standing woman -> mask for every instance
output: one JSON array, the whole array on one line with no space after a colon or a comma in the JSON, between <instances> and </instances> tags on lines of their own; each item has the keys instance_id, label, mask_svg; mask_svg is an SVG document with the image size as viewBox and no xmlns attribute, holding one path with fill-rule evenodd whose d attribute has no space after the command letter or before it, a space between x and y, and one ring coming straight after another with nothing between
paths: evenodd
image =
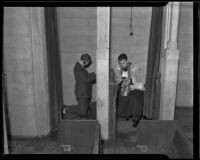
<instances>
[{"instance_id":1,"label":"standing woman","mask_svg":"<svg viewBox=\"0 0 200 160\"><path fill-rule=\"evenodd\" d=\"M133 126L136 127L139 122L139 120L142 116L143 107L144 101L143 103L144 92L144 88L141 79L140 73L140 69L137 65L130 62L128 62L128 58L126 54L123 53L119 55L118 60L118 64L116 74L116 80L118 84L118 93L117 104L118 112L117 110L118 116L119 117L124 118L128 121L131 117L133 120Z\"/></svg>"}]
</instances>

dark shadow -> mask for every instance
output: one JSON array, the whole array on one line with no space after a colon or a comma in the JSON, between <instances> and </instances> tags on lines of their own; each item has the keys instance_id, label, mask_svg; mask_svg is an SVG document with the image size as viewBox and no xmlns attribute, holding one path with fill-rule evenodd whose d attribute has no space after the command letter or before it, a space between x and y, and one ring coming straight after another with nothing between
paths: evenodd
<instances>
[{"instance_id":1,"label":"dark shadow","mask_svg":"<svg viewBox=\"0 0 200 160\"><path fill-rule=\"evenodd\" d=\"M10 151L11 147L11 135L10 128L9 111L9 107L8 102L7 91L6 78L6 74L4 72L4 65L2 62L2 100L3 112L5 113L3 113L5 116L5 125L6 125L4 129L6 128L7 135L8 151Z\"/></svg>"},{"instance_id":2,"label":"dark shadow","mask_svg":"<svg viewBox=\"0 0 200 160\"><path fill-rule=\"evenodd\" d=\"M47 60L48 77L49 99L49 103L50 123L50 130L53 131L57 131L59 127L59 125L61 118L61 109L63 104L62 85L61 63L60 54L59 44L58 33L57 16L57 12L56 7L45 7L44 10L45 26L46 36L46 40Z\"/></svg>"},{"instance_id":3,"label":"dark shadow","mask_svg":"<svg viewBox=\"0 0 200 160\"><path fill-rule=\"evenodd\" d=\"M77 105L70 105L72 106L63 105L62 112L62 118L63 120L67 120L78 119L78 113L77 111L79 110L79 106ZM96 103L97 102L91 102L88 112L88 120L96 120L97 116Z\"/></svg>"}]
</instances>

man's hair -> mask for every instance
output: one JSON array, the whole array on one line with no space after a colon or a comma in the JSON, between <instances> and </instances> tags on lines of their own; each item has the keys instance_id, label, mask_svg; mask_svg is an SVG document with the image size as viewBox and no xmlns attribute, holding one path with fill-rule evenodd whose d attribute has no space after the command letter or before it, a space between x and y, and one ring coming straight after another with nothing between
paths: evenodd
<instances>
[{"instance_id":1,"label":"man's hair","mask_svg":"<svg viewBox=\"0 0 200 160\"><path fill-rule=\"evenodd\" d=\"M91 62L91 56L88 54L84 54L82 55L81 56L81 60L84 62Z\"/></svg>"},{"instance_id":2,"label":"man's hair","mask_svg":"<svg viewBox=\"0 0 200 160\"><path fill-rule=\"evenodd\" d=\"M125 60L127 61L128 58L126 54L124 53L120 54L118 57L118 61Z\"/></svg>"}]
</instances>

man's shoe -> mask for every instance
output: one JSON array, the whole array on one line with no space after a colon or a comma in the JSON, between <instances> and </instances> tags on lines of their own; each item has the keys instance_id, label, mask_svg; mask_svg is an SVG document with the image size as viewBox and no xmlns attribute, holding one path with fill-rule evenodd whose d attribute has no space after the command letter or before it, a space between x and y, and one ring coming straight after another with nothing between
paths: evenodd
<instances>
[{"instance_id":1,"label":"man's shoe","mask_svg":"<svg viewBox=\"0 0 200 160\"><path fill-rule=\"evenodd\" d=\"M137 126L139 122L139 120L133 120L133 125L131 126L136 127L137 127Z\"/></svg>"},{"instance_id":2,"label":"man's shoe","mask_svg":"<svg viewBox=\"0 0 200 160\"><path fill-rule=\"evenodd\" d=\"M131 119L129 117L125 117L126 122L127 121Z\"/></svg>"}]
</instances>

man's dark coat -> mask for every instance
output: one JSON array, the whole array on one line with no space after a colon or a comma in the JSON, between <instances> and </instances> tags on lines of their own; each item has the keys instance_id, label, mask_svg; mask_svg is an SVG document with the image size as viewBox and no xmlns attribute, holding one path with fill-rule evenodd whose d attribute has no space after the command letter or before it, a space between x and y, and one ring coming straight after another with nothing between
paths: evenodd
<instances>
[{"instance_id":1,"label":"man's dark coat","mask_svg":"<svg viewBox=\"0 0 200 160\"><path fill-rule=\"evenodd\" d=\"M83 68L79 62L77 62L74 67L74 70L75 82L76 80L75 85L75 95L77 99L80 98L91 98L92 96L92 86L96 81L96 77L95 73L88 73L88 72L84 67Z\"/></svg>"}]
</instances>

